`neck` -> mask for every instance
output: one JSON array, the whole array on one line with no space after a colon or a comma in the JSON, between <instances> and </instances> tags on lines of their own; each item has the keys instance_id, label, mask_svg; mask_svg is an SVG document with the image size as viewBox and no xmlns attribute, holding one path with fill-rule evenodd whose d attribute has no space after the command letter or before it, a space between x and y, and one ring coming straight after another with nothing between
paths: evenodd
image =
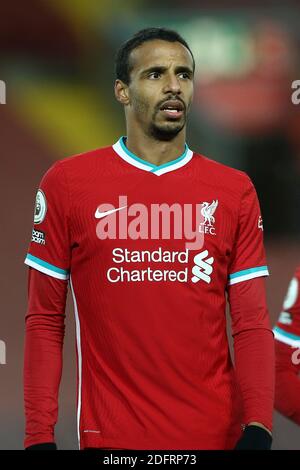
<instances>
[{"instance_id":1,"label":"neck","mask_svg":"<svg viewBox=\"0 0 300 470\"><path fill-rule=\"evenodd\" d=\"M126 146L130 151L144 160L158 166L176 159L184 153L185 147L185 128L180 132L170 141L161 141L157 140L153 137L146 135L143 133L139 133L132 129L127 128L127 135Z\"/></svg>"}]
</instances>

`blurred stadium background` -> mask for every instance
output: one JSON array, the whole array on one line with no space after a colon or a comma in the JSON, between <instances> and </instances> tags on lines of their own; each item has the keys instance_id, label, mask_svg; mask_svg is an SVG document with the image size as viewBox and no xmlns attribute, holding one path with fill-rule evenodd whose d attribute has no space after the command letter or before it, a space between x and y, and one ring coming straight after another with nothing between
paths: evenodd
<instances>
[{"instance_id":1,"label":"blurred stadium background","mask_svg":"<svg viewBox=\"0 0 300 470\"><path fill-rule=\"evenodd\" d=\"M41 177L54 160L112 143L125 133L123 112L114 97L114 55L121 42L137 30L149 26L163 26L177 29L190 44L196 58L195 99L188 130L188 143L191 148L209 157L248 172L256 186L263 212L267 254L271 275L268 281L268 296L272 323L277 318L288 283L300 258L299 242L300 234L300 108L291 103L291 82L300 78L300 53L299 7L297 2L233 0L225 2L213 0L158 1L82 0L12 0L0 3L0 79L6 83L6 104L0 105L1 210L2 228L1 242L4 267L1 283L0 339L6 342L6 365L0 365L0 449L22 449L24 428L22 378L24 335L24 320L27 298L27 269L23 262L31 234L34 197ZM76 449L76 406L75 327L70 296L68 300L63 379L61 384L59 420L56 430L57 441L61 449ZM300 428L275 412L274 435L274 449L300 449Z\"/></svg>"}]
</instances>

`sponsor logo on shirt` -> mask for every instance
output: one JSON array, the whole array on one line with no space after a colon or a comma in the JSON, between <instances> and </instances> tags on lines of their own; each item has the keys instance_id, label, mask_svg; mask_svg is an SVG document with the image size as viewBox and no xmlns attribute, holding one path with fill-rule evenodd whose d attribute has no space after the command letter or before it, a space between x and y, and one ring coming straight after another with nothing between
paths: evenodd
<instances>
[{"instance_id":1,"label":"sponsor logo on shirt","mask_svg":"<svg viewBox=\"0 0 300 470\"><path fill-rule=\"evenodd\" d=\"M156 250L131 250L119 247L112 250L112 262L116 264L107 270L107 278L110 283L127 282L141 282L145 281L156 282L180 282L185 283L191 281L195 284L201 280L208 284L211 282L211 277L213 270L212 265L214 261L213 257L209 256L208 250L203 251L194 256L193 261L194 266L190 270L189 263L189 257L191 253L188 249L181 251L174 251L164 250L160 247ZM163 269L158 265L158 269L152 268L155 263L159 265L163 264L167 267ZM146 262L152 266L145 267ZM178 269L178 264L182 266L182 269ZM142 268L139 268L139 264L142 264ZM134 269L131 267L134 262Z\"/></svg>"},{"instance_id":2,"label":"sponsor logo on shirt","mask_svg":"<svg viewBox=\"0 0 300 470\"><path fill-rule=\"evenodd\" d=\"M215 213L219 203L217 199L210 202L205 202L197 204L184 204L174 203L170 206L166 203L145 205L141 203L128 204L127 196L119 196L118 207L106 203L99 205L93 215L97 219L96 234L100 240L124 240L128 239L139 240L174 240L178 239L184 241L184 251L163 250L161 246L154 250L130 250L126 248L117 247L112 250L111 266L107 269L107 278L110 283L127 282L142 282L146 280L153 282L191 282L195 284L201 281L209 285L212 279L214 258L210 255L207 249L203 249L205 236L215 236Z\"/></svg>"},{"instance_id":3,"label":"sponsor logo on shirt","mask_svg":"<svg viewBox=\"0 0 300 470\"><path fill-rule=\"evenodd\" d=\"M192 278L192 282L195 283L199 282L199 280L203 280L204 282L209 283L211 282L211 277L210 277L213 271L213 269L212 265L214 261L214 257L208 257L207 259L208 253L207 249L204 251L200 253L199 253L194 257L194 261L195 265L192 270L192 272L194 275Z\"/></svg>"},{"instance_id":4,"label":"sponsor logo on shirt","mask_svg":"<svg viewBox=\"0 0 300 470\"><path fill-rule=\"evenodd\" d=\"M32 236L31 241L41 245L45 245L46 244L46 240L45 233L41 231L38 231L34 229L32 231Z\"/></svg>"}]
</instances>

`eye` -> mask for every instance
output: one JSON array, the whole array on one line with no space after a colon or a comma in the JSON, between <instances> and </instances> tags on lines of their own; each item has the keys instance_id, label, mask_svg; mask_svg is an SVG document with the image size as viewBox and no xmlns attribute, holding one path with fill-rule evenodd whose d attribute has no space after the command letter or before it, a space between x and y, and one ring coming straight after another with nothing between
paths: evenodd
<instances>
[{"instance_id":1,"label":"eye","mask_svg":"<svg viewBox=\"0 0 300 470\"><path fill-rule=\"evenodd\" d=\"M186 79L190 79L191 77L189 73L187 72L181 72L179 75L182 77L180 78Z\"/></svg>"},{"instance_id":2,"label":"eye","mask_svg":"<svg viewBox=\"0 0 300 470\"><path fill-rule=\"evenodd\" d=\"M149 78L153 78L155 79L159 78L161 74L160 73L160 72L155 71L148 74Z\"/></svg>"}]
</instances>

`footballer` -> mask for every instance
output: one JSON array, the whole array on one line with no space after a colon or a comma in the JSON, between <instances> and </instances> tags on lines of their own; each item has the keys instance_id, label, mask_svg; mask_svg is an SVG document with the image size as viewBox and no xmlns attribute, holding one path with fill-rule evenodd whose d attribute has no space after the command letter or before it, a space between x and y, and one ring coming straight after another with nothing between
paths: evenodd
<instances>
[{"instance_id":1,"label":"footballer","mask_svg":"<svg viewBox=\"0 0 300 470\"><path fill-rule=\"evenodd\" d=\"M148 28L138 32L120 47L116 59L115 97L125 111L126 133L111 145L56 161L42 177L37 194L33 228L34 233L25 261L29 268L24 365L24 390L26 425L24 444L25 449L57 449L55 426L58 416L58 400L61 375L66 296L69 289L72 294L76 321L77 381L77 429L79 449L270 449L272 441L272 416L274 396L274 339L266 303L265 280L269 273L265 255L260 207L254 185L245 173L216 162L192 150L186 141L186 125L193 98L195 64L193 55L187 43L177 32L162 28ZM226 298L229 302L234 344L234 365L231 358L226 330Z\"/></svg>"}]
</instances>

